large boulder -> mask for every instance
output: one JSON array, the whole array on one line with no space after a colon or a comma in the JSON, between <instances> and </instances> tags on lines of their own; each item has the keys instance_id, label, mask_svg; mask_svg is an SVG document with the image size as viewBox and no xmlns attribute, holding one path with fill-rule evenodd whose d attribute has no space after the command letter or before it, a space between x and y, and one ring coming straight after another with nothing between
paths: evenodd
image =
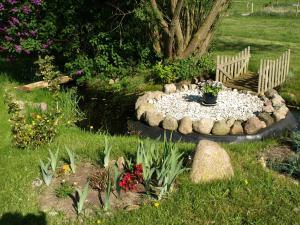
<instances>
[{"instance_id":1,"label":"large boulder","mask_svg":"<svg viewBox=\"0 0 300 225\"><path fill-rule=\"evenodd\" d=\"M230 134L235 135L240 135L244 133L242 125L242 122L240 121L235 121L230 130Z\"/></svg>"},{"instance_id":2,"label":"large boulder","mask_svg":"<svg viewBox=\"0 0 300 225\"><path fill-rule=\"evenodd\" d=\"M168 94L176 92L176 88L177 89L175 84L165 84L164 87L164 93Z\"/></svg>"},{"instance_id":3,"label":"large boulder","mask_svg":"<svg viewBox=\"0 0 300 225\"><path fill-rule=\"evenodd\" d=\"M192 121L190 117L185 117L181 119L180 122L178 130L179 132L186 135L187 134L192 133Z\"/></svg>"},{"instance_id":4,"label":"large boulder","mask_svg":"<svg viewBox=\"0 0 300 225\"><path fill-rule=\"evenodd\" d=\"M190 177L192 181L196 183L203 182L207 182L215 180L226 179L231 178L234 174L234 172L230 160L230 158L226 151L222 148L216 142L205 140L201 140L198 144L196 148L191 170Z\"/></svg>"},{"instance_id":5,"label":"large boulder","mask_svg":"<svg viewBox=\"0 0 300 225\"><path fill-rule=\"evenodd\" d=\"M171 130L172 131L177 130L178 126L178 122L177 121L174 117L168 116L166 116L162 123L162 127L167 130Z\"/></svg>"},{"instance_id":6,"label":"large boulder","mask_svg":"<svg viewBox=\"0 0 300 225\"><path fill-rule=\"evenodd\" d=\"M151 112L149 111L154 111L154 106L152 104L146 103L141 105L140 105L136 111L136 116L138 120L140 120L145 112L147 111Z\"/></svg>"},{"instance_id":7,"label":"large boulder","mask_svg":"<svg viewBox=\"0 0 300 225\"><path fill-rule=\"evenodd\" d=\"M259 119L259 118L255 116L250 118L249 118L245 124L244 129L245 133L248 134L255 134L260 130L266 127L266 123L260 120Z\"/></svg>"},{"instance_id":8,"label":"large boulder","mask_svg":"<svg viewBox=\"0 0 300 225\"><path fill-rule=\"evenodd\" d=\"M289 111L289 109L285 106L287 105L285 105L281 106L278 110L275 111L273 115L274 115L276 122L281 121L279 120L285 119L287 114Z\"/></svg>"},{"instance_id":9,"label":"large boulder","mask_svg":"<svg viewBox=\"0 0 300 225\"><path fill-rule=\"evenodd\" d=\"M152 92L146 92L146 93L138 98L136 102L135 107L136 111L141 105L143 105L147 104L150 99L152 99L153 95L152 97Z\"/></svg>"},{"instance_id":10,"label":"large boulder","mask_svg":"<svg viewBox=\"0 0 300 225\"><path fill-rule=\"evenodd\" d=\"M263 113L259 113L258 116L258 117L260 120L265 122L267 126L269 126L273 124L275 122L273 117L268 113L266 112L261 112Z\"/></svg>"},{"instance_id":11,"label":"large boulder","mask_svg":"<svg viewBox=\"0 0 300 225\"><path fill-rule=\"evenodd\" d=\"M212 130L214 123L215 122L211 119L207 118L202 118L204 119L201 119L197 121L193 121L193 129L194 131L199 133L202 134L210 134L211 130Z\"/></svg>"},{"instance_id":12,"label":"large boulder","mask_svg":"<svg viewBox=\"0 0 300 225\"><path fill-rule=\"evenodd\" d=\"M215 122L212 130L212 134L217 135L228 135L230 131L230 124L226 123L228 122L224 120L219 121Z\"/></svg>"},{"instance_id":13,"label":"large boulder","mask_svg":"<svg viewBox=\"0 0 300 225\"><path fill-rule=\"evenodd\" d=\"M150 126L159 126L161 122L162 122L164 118L162 113L160 113L153 111L146 111L145 114L145 122Z\"/></svg>"},{"instance_id":14,"label":"large boulder","mask_svg":"<svg viewBox=\"0 0 300 225\"><path fill-rule=\"evenodd\" d=\"M265 92L265 96L269 98L272 98L276 95L278 95L278 92L274 89L270 89L272 90L267 90L269 91Z\"/></svg>"}]
</instances>

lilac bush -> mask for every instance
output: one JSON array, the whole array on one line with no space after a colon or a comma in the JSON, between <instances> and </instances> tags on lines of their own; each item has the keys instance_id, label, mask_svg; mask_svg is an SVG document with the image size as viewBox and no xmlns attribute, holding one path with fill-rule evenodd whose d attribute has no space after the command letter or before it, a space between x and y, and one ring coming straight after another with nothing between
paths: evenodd
<instances>
[{"instance_id":1,"label":"lilac bush","mask_svg":"<svg viewBox=\"0 0 300 225\"><path fill-rule=\"evenodd\" d=\"M0 5L0 53L2 56L4 55L9 58L13 58L19 56L30 55L40 51L47 50L52 43L52 40L49 40L44 34L39 31L41 22L41 14L43 7L44 2L41 0L4 0Z\"/></svg>"}]
</instances>

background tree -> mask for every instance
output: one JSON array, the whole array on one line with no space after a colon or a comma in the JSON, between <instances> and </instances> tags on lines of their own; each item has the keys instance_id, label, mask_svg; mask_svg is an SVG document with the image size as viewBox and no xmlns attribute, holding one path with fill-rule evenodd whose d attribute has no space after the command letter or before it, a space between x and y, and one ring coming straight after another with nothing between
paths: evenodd
<instances>
[{"instance_id":1,"label":"background tree","mask_svg":"<svg viewBox=\"0 0 300 225\"><path fill-rule=\"evenodd\" d=\"M187 58L193 54L202 55L207 52L208 48L213 36L214 27L219 18L222 11L227 7L230 0L154 0L150 0L150 4L148 4L148 13L152 19L151 30L151 34L154 48L156 53L170 59L177 58Z\"/></svg>"}]
</instances>

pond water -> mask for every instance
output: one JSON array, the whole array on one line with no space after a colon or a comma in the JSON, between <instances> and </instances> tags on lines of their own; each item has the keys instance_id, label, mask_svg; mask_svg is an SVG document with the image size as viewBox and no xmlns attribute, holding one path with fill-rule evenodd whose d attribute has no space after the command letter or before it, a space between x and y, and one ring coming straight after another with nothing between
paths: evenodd
<instances>
[{"instance_id":1,"label":"pond water","mask_svg":"<svg viewBox=\"0 0 300 225\"><path fill-rule=\"evenodd\" d=\"M79 87L79 93L82 97L79 103L81 110L85 112L87 118L77 124L82 128L90 130L92 125L94 131L100 131L107 132L113 135L124 135L128 134L127 121L135 118L135 112L134 108L136 100L139 97L135 94L126 94L118 92L100 92L92 89L88 89L85 87ZM298 125L298 129L300 132L300 110L291 109L291 111L295 117L297 121Z\"/></svg>"}]
</instances>

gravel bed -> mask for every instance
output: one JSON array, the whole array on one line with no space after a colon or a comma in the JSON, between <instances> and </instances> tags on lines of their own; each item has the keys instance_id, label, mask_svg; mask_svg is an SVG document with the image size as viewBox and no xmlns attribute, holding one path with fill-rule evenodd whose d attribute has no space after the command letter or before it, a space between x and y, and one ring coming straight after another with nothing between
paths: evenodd
<instances>
[{"instance_id":1,"label":"gravel bed","mask_svg":"<svg viewBox=\"0 0 300 225\"><path fill-rule=\"evenodd\" d=\"M196 89L197 90L191 90L170 94L163 96L160 100L154 101L154 106L158 112L162 112L165 116L169 115L179 120L188 115L192 120L198 120L203 118L207 118L211 119L215 121L227 119L232 119L245 121L249 118L253 116L257 112L261 112L263 107L263 101L256 96L249 94L240 93L235 90L223 90L219 93L217 102L216 106L205 106L201 105L202 94L200 90Z\"/></svg>"}]
</instances>

